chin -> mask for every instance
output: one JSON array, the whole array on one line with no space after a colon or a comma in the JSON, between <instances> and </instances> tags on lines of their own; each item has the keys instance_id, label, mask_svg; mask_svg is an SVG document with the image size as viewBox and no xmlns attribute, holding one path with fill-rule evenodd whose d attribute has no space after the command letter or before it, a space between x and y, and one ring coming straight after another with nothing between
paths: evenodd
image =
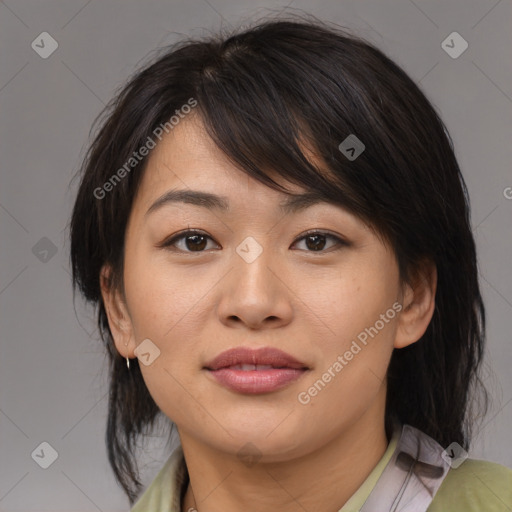
<instances>
[{"instance_id":1,"label":"chin","mask_svg":"<svg viewBox=\"0 0 512 512\"><path fill-rule=\"evenodd\" d=\"M258 459L262 462L280 462L292 459L307 453L312 444L306 439L302 439L303 430L289 425L285 429L281 426L275 428L280 422L276 421L271 428L267 423L259 428L241 428L240 424L231 426L226 423L225 427L231 436L225 432L222 438L204 440L217 449L235 456L239 458Z\"/></svg>"}]
</instances>

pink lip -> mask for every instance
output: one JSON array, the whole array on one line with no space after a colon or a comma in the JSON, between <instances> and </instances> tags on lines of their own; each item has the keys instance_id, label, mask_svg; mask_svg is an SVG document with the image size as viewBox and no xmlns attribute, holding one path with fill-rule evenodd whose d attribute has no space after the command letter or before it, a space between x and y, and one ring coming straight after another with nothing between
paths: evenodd
<instances>
[{"instance_id":1,"label":"pink lip","mask_svg":"<svg viewBox=\"0 0 512 512\"><path fill-rule=\"evenodd\" d=\"M288 354L280 350L268 347L257 349L252 349L241 347L223 352L204 366L219 383L232 390L242 393L254 394L271 392L280 389L300 377L308 370L307 366ZM272 368L245 370L230 367L238 365L257 365L272 366Z\"/></svg>"}]
</instances>

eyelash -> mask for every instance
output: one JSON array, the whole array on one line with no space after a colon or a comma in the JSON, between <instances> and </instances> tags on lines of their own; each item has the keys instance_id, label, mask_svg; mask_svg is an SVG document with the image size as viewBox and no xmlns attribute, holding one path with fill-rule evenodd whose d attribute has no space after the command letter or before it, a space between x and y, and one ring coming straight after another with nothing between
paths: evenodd
<instances>
[{"instance_id":1,"label":"eyelash","mask_svg":"<svg viewBox=\"0 0 512 512\"><path fill-rule=\"evenodd\" d=\"M335 241L336 243L335 247L337 251L342 247L350 246L350 243L339 237L328 232L317 230L309 230L294 241L293 245L311 235L320 235ZM170 248L178 241L192 235L201 235L212 240L214 239L200 230L191 229L177 234L171 238L165 241L157 247L169 250L174 250ZM178 249L179 252L192 254L195 253L199 254L206 252L206 250L198 251L191 251ZM332 247L326 250L312 251L305 251L312 253L325 253L330 251Z\"/></svg>"}]
</instances>

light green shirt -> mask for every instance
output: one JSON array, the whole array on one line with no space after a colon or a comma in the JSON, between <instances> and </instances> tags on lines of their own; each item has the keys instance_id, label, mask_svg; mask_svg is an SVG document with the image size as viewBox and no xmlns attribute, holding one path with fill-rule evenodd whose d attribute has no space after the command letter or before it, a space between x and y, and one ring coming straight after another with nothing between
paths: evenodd
<instances>
[{"instance_id":1,"label":"light green shirt","mask_svg":"<svg viewBox=\"0 0 512 512\"><path fill-rule=\"evenodd\" d=\"M467 458L457 469L450 469L429 507L427 512L512 512L512 469L495 463ZM181 512L181 493L184 483L188 480L186 467L181 446L178 446L168 459L153 481L133 506L130 512ZM383 456L361 486L338 512L358 512L371 492L392 456L398 442L400 432L395 431L386 451Z\"/></svg>"}]
</instances>

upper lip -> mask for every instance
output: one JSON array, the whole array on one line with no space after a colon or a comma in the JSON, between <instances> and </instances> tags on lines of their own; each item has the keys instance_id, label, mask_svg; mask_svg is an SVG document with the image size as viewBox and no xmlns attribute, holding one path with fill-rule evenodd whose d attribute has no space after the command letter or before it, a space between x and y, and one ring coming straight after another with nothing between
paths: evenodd
<instances>
[{"instance_id":1,"label":"upper lip","mask_svg":"<svg viewBox=\"0 0 512 512\"><path fill-rule=\"evenodd\" d=\"M230 349L223 352L205 365L205 368L209 370L216 370L241 364L264 365L270 365L276 368L284 368L307 369L307 366L292 356L276 348L266 347L255 349L241 347Z\"/></svg>"}]
</instances>

